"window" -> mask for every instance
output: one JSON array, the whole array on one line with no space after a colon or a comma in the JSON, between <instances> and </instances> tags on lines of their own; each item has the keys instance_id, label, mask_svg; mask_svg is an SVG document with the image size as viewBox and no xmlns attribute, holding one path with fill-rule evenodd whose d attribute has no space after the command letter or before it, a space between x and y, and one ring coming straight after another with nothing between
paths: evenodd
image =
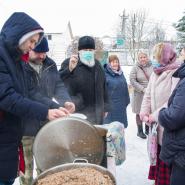
<instances>
[{"instance_id":1,"label":"window","mask_svg":"<svg viewBox=\"0 0 185 185\"><path fill-rule=\"evenodd\" d=\"M47 35L48 39L48 40L52 40L52 35Z\"/></svg>"}]
</instances>

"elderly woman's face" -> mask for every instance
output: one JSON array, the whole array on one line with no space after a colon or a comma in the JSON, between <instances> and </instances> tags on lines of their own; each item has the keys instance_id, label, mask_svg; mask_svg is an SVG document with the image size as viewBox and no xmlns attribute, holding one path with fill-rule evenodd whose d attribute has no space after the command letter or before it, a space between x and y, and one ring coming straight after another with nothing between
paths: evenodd
<instances>
[{"instance_id":1,"label":"elderly woman's face","mask_svg":"<svg viewBox=\"0 0 185 185\"><path fill-rule=\"evenodd\" d=\"M35 48L37 42L38 42L40 35L38 34L36 34L34 35L29 38L19 46L20 50L25 54L29 52L30 51Z\"/></svg>"},{"instance_id":2,"label":"elderly woman's face","mask_svg":"<svg viewBox=\"0 0 185 185\"><path fill-rule=\"evenodd\" d=\"M110 64L112 69L117 71L118 69L119 71L119 61L115 59L115 60L110 61Z\"/></svg>"},{"instance_id":3,"label":"elderly woman's face","mask_svg":"<svg viewBox=\"0 0 185 185\"><path fill-rule=\"evenodd\" d=\"M149 60L146 54L141 53L140 55L139 53L138 59L140 64L144 66L147 64L148 64Z\"/></svg>"}]
</instances>

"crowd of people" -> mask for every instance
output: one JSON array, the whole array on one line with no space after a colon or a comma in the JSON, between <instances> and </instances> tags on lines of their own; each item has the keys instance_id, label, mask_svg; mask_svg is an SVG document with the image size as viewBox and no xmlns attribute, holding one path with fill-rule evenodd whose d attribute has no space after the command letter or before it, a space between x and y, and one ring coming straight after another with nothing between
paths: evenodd
<instances>
[{"instance_id":1,"label":"crowd of people","mask_svg":"<svg viewBox=\"0 0 185 185\"><path fill-rule=\"evenodd\" d=\"M154 46L153 58L150 60L146 52L139 51L137 62L130 72L130 83L133 89L132 97L130 99L127 82L121 67L119 59L117 55L110 55L106 64L102 66L95 56L96 45L93 37L89 36L82 36L78 42L78 55L73 55L62 62L58 71L56 64L47 54L49 50L48 42L44 34L44 30L37 21L25 13L21 12L16 12L11 15L4 24L0 33L0 185L12 185L16 177L20 175L20 185L31 185L33 178L33 151L32 151L34 139L40 129L49 121L68 116L72 113L77 112L86 115L90 123L98 125L107 124L117 121L123 124L125 129L128 127L127 112L127 107L131 100L132 113L136 114L137 136L143 139L147 138L154 123L157 124L157 141L156 145L157 149L156 161L149 168L149 174L148 178L154 180L156 185L182 185L185 179L185 105L184 101L185 79L185 48L182 48L178 59L177 54L172 45L168 43L159 43ZM143 123L146 127L143 133Z\"/></svg>"}]
</instances>

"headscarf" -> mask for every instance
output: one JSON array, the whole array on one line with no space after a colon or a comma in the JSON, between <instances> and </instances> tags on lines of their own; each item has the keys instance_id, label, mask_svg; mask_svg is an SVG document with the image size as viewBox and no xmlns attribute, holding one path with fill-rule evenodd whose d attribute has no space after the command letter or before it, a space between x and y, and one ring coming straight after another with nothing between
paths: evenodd
<instances>
[{"instance_id":1,"label":"headscarf","mask_svg":"<svg viewBox=\"0 0 185 185\"><path fill-rule=\"evenodd\" d=\"M179 66L180 68L181 62L176 60L177 56L175 51L172 45L168 43L164 43L161 54L160 61L159 61L161 65L160 67L154 67L154 71L156 74L160 74L165 71L170 70L177 69Z\"/></svg>"}]
</instances>

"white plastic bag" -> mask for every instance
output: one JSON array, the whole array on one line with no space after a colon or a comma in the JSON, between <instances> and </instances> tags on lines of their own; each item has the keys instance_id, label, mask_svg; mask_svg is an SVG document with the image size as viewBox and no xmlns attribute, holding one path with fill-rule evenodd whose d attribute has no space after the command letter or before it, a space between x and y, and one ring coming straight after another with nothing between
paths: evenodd
<instances>
[{"instance_id":1,"label":"white plastic bag","mask_svg":"<svg viewBox=\"0 0 185 185\"><path fill-rule=\"evenodd\" d=\"M149 132L147 144L147 149L150 162L151 167L152 166L155 166L156 165L157 155L157 131L158 123L154 122L156 123L154 123L150 126L149 127Z\"/></svg>"}]
</instances>

